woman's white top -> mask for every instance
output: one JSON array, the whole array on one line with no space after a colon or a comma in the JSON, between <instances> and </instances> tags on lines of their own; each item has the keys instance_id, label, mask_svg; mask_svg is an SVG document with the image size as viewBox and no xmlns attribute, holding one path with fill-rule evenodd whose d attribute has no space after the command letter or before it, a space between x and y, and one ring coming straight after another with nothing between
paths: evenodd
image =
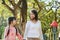
<instances>
[{"instance_id":1,"label":"woman's white top","mask_svg":"<svg viewBox=\"0 0 60 40\"><path fill-rule=\"evenodd\" d=\"M59 36L60 39L60 31L58 36Z\"/></svg>"},{"instance_id":2,"label":"woman's white top","mask_svg":"<svg viewBox=\"0 0 60 40\"><path fill-rule=\"evenodd\" d=\"M40 40L43 40L43 36L41 26L41 22L39 20L35 23L31 22L33 21L28 21L26 25L26 27L24 35L24 39L28 38L26 37L31 38L40 38Z\"/></svg>"}]
</instances>

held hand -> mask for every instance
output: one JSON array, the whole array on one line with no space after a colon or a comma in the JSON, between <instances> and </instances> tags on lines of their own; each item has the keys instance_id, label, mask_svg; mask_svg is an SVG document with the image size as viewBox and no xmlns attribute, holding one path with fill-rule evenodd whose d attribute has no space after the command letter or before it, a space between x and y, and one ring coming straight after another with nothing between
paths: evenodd
<instances>
[{"instance_id":1,"label":"held hand","mask_svg":"<svg viewBox=\"0 0 60 40\"><path fill-rule=\"evenodd\" d=\"M22 39L25 40L27 39Z\"/></svg>"},{"instance_id":2,"label":"held hand","mask_svg":"<svg viewBox=\"0 0 60 40\"><path fill-rule=\"evenodd\" d=\"M17 36L19 40L23 40L23 37L18 33L17 32Z\"/></svg>"}]
</instances>

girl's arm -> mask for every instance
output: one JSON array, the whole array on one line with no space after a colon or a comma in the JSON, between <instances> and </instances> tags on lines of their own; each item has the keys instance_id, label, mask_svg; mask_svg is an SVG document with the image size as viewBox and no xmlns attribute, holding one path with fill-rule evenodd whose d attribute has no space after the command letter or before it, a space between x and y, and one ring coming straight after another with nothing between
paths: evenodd
<instances>
[{"instance_id":1,"label":"girl's arm","mask_svg":"<svg viewBox=\"0 0 60 40\"><path fill-rule=\"evenodd\" d=\"M22 34L21 36L19 32L18 31L17 36L19 40L23 40Z\"/></svg>"}]
</instances>

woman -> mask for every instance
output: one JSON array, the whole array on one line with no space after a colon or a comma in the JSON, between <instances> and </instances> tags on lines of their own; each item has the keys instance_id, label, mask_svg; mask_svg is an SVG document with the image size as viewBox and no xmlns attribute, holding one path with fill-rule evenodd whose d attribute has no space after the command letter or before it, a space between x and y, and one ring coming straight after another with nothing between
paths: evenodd
<instances>
[{"instance_id":1,"label":"woman","mask_svg":"<svg viewBox=\"0 0 60 40\"><path fill-rule=\"evenodd\" d=\"M36 10L31 10L30 15L30 21L27 22L25 31L24 35L24 39L31 40L43 40L43 36L41 27L41 23L38 19L38 14Z\"/></svg>"},{"instance_id":2,"label":"woman","mask_svg":"<svg viewBox=\"0 0 60 40\"><path fill-rule=\"evenodd\" d=\"M16 36L17 36L19 40L23 40L22 36L20 35L15 26L16 24L16 18L14 17L9 17L8 20L9 26L5 28L4 36L4 40L16 40Z\"/></svg>"}]
</instances>

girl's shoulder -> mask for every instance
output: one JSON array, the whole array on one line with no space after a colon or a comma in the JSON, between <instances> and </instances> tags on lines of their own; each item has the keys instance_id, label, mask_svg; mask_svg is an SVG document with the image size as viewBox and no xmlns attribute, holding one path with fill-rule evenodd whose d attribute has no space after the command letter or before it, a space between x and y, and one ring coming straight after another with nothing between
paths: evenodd
<instances>
[{"instance_id":1,"label":"girl's shoulder","mask_svg":"<svg viewBox=\"0 0 60 40\"><path fill-rule=\"evenodd\" d=\"M8 30L9 28L9 26L7 26L6 25L5 30Z\"/></svg>"}]
</instances>

